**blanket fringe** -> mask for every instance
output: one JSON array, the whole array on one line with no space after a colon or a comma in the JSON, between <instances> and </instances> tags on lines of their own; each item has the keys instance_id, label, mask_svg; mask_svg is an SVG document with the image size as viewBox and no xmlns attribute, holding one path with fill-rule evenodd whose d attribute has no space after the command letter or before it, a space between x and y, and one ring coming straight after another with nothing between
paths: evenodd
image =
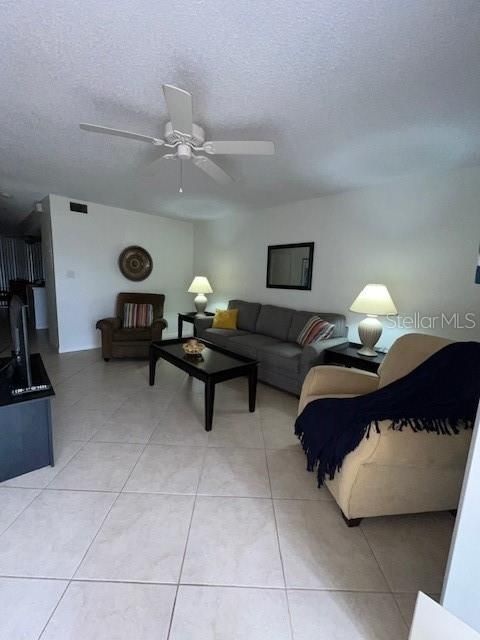
<instances>
[{"instance_id":1,"label":"blanket fringe","mask_svg":"<svg viewBox=\"0 0 480 640\"><path fill-rule=\"evenodd\" d=\"M471 419L452 417L450 418L405 418L392 420L389 429L397 431L403 431L404 427L411 428L413 432L420 432L435 433L438 435L451 435L460 433L460 428L469 429L473 429L474 421ZM323 462L309 446L305 434L301 428L298 419L295 424L295 433L299 439L307 458L307 469L310 473L317 469L319 489L323 484L325 476L333 480L336 472L341 470L343 459L334 463ZM364 427L364 431L359 441L360 442L364 437L368 438L372 427L379 435L381 432L379 420L374 420Z\"/></svg>"},{"instance_id":2,"label":"blanket fringe","mask_svg":"<svg viewBox=\"0 0 480 640\"><path fill-rule=\"evenodd\" d=\"M451 435L460 433L461 428L468 429L473 429L473 420L458 417L440 418L404 418L392 420L392 423L389 428L393 430L402 431L404 427L409 427L415 432L420 432L425 431L429 433L436 433L439 435ZM374 421L378 433L379 432L378 421Z\"/></svg>"}]
</instances>

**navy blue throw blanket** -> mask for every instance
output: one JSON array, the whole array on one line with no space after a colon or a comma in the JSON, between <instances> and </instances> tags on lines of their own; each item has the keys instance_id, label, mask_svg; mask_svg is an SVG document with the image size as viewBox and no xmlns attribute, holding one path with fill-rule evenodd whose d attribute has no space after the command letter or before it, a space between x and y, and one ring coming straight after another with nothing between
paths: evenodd
<instances>
[{"instance_id":1,"label":"navy blue throw blanket","mask_svg":"<svg viewBox=\"0 0 480 640\"><path fill-rule=\"evenodd\" d=\"M480 395L480 342L456 342L445 346L405 376L374 392L351 398L325 398L314 400L307 405L295 422L295 432L300 439L308 460L308 468L311 472L318 464L318 485L322 485L326 477L333 479L335 472L340 470L345 456L356 448L372 426L379 432L378 423L383 420L391 420L393 429L401 430L406 426L415 431L424 431L447 435L457 434L461 428L472 428Z\"/></svg>"}]
</instances>

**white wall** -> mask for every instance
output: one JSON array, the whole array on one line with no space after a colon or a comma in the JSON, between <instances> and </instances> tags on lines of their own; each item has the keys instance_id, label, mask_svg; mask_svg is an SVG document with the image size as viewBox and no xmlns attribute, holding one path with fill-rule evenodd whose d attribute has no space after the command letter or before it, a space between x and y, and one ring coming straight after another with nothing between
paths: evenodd
<instances>
[{"instance_id":1,"label":"white wall","mask_svg":"<svg viewBox=\"0 0 480 640\"><path fill-rule=\"evenodd\" d=\"M479 585L480 567L480 554L478 550L479 542L480 522L480 404L466 468L462 491L445 579L442 597L442 605L473 628L480 632L480 589Z\"/></svg>"},{"instance_id":2,"label":"white wall","mask_svg":"<svg viewBox=\"0 0 480 640\"><path fill-rule=\"evenodd\" d=\"M480 640L480 634L446 609L429 597L420 591L417 598L415 610L409 637L409 640Z\"/></svg>"},{"instance_id":3,"label":"white wall","mask_svg":"<svg viewBox=\"0 0 480 640\"><path fill-rule=\"evenodd\" d=\"M193 276L193 226L190 222L172 220L158 216L101 205L88 202L88 215L71 213L69 209L70 198L52 195L48 199L52 234L58 328L58 347L60 352L87 349L99 346L100 336L94 327L97 319L114 315L116 294L122 291L140 291L164 293L166 297L165 306L165 315L170 325L169 332L176 334L176 312L192 308L191 295L186 292ZM150 253L153 259L153 272L147 279L138 283L127 280L118 269L118 255L129 245L140 245Z\"/></svg>"},{"instance_id":4,"label":"white wall","mask_svg":"<svg viewBox=\"0 0 480 640\"><path fill-rule=\"evenodd\" d=\"M480 286L473 284L480 237L480 167L438 176L404 180L373 188L359 190L216 220L195 223L195 273L207 275L214 289L209 308L224 305L229 298L236 297L305 309L347 313L351 339L359 339L355 327L363 317L346 311L366 283L383 283L387 285L401 315L441 316L459 313L461 322L465 313L480 311ZM267 244L315 241L312 291L268 290L265 285ZM477 314L475 330L436 326L430 329L431 333L463 339L480 339L480 318ZM387 347L401 331L386 328L380 343ZM429 332L429 326L424 326L418 331Z\"/></svg>"}]
</instances>

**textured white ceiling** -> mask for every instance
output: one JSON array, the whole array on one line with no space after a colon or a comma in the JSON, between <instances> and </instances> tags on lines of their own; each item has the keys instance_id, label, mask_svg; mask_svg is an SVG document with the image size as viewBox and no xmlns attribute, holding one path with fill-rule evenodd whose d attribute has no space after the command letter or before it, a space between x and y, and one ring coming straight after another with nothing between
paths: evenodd
<instances>
[{"instance_id":1,"label":"textured white ceiling","mask_svg":"<svg viewBox=\"0 0 480 640\"><path fill-rule=\"evenodd\" d=\"M14 222L27 214L34 200L51 192L128 208L190 218L222 216L238 210L264 207L383 181L408 173L436 171L480 162L480 4L478 0L172 0L2 0L0 28L0 190L13 193L13 200L0 199L0 225ZM192 91L196 119L214 139L273 139L279 151L275 157L218 158L222 165L239 179L233 186L221 187L190 165L185 166L184 196L177 194L176 163L166 162L155 178L142 178L141 167L153 157L151 148L141 143L82 132L77 123L84 121L161 136L166 114L160 85L165 81Z\"/></svg>"}]
</instances>

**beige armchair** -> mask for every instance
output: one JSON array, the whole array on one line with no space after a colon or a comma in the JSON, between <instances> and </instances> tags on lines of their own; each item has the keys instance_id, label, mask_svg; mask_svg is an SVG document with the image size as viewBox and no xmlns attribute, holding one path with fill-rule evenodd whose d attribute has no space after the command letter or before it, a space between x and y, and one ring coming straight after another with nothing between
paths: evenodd
<instances>
[{"instance_id":1,"label":"beige armchair","mask_svg":"<svg viewBox=\"0 0 480 640\"><path fill-rule=\"evenodd\" d=\"M409 427L400 432L389 429L390 423L384 420L380 425L380 434L374 428L354 451L346 456L341 471L337 472L334 479L326 481L326 485L339 506L348 525L355 526L364 517L433 511L453 510L457 508L471 437L471 430L462 430L458 435L450 436L424 432L414 433ZM419 334L407 334L398 339L391 348L379 369L378 375L358 370L331 366L318 366L310 370L303 384L299 405L299 414L310 401L323 397L348 397L368 393L386 385L405 375L434 353L451 341L443 338Z\"/></svg>"}]
</instances>

